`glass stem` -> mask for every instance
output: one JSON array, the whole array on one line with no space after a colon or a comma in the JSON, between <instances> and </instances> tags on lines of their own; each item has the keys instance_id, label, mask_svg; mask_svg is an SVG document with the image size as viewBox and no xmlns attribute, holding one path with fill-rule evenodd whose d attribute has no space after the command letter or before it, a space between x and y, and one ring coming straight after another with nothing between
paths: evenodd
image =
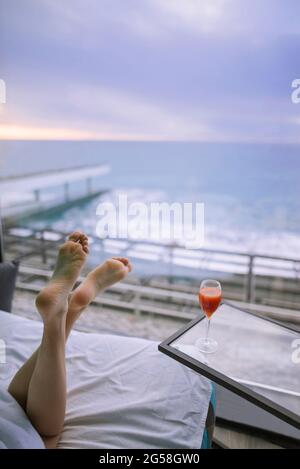
<instances>
[{"instance_id":1,"label":"glass stem","mask_svg":"<svg viewBox=\"0 0 300 469\"><path fill-rule=\"evenodd\" d=\"M206 333L205 342L207 345L208 341L209 334L210 328L210 321L211 323L210 319L207 318L207 324Z\"/></svg>"}]
</instances>

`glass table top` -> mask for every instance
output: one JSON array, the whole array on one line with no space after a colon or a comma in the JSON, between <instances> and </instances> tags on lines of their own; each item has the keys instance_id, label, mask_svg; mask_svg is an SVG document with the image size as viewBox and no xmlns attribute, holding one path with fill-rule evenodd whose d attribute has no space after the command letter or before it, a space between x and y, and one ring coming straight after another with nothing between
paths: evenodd
<instances>
[{"instance_id":1,"label":"glass table top","mask_svg":"<svg viewBox=\"0 0 300 469\"><path fill-rule=\"evenodd\" d=\"M213 354L204 354L198 350L196 343L197 339L205 336L206 328L206 320L201 320L168 345L172 348L178 350L197 361L199 365L204 364L214 371L221 374L239 384L270 400L300 418L300 352L296 349L300 350L300 333L289 329L226 304L222 304L213 316L209 336L217 340L219 349Z\"/></svg>"}]
</instances>

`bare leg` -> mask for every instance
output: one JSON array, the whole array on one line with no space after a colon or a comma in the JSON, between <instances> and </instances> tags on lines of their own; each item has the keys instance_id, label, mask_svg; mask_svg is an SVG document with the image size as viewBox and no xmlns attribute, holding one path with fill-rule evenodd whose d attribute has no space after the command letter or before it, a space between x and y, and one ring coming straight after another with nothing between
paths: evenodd
<instances>
[{"instance_id":1,"label":"bare leg","mask_svg":"<svg viewBox=\"0 0 300 469\"><path fill-rule=\"evenodd\" d=\"M65 328L65 341L70 333L74 323L84 309L99 293L115 283L123 279L132 269L130 262L125 258L114 258L105 262L90 273L85 280L69 297L69 302ZM13 379L9 387L9 391L26 411L29 386L39 355L39 348L25 363L17 373ZM85 244L87 254L87 244Z\"/></svg>"},{"instance_id":2,"label":"bare leg","mask_svg":"<svg viewBox=\"0 0 300 469\"><path fill-rule=\"evenodd\" d=\"M65 330L66 310L45 323L43 336L34 370L29 385L26 412L32 423L41 436L54 436L60 433L64 422L66 402L66 381L65 358Z\"/></svg>"},{"instance_id":3,"label":"bare leg","mask_svg":"<svg viewBox=\"0 0 300 469\"><path fill-rule=\"evenodd\" d=\"M77 250L81 247L81 251L74 266L74 272L66 272L66 265L70 263L69 254L71 254L66 252L68 243L65 243L61 248L56 267L52 278L48 286L37 296L37 303L42 310L43 310L49 307L49 313L55 306L55 302L58 302L57 298L52 302L53 295L57 295L64 304L64 308L67 303L66 299L60 295L63 288L69 288L73 286L73 281L76 281L78 275L84 262L85 258L88 253L88 242L86 236L79 232L75 232L69 237L69 241L72 241L73 249ZM25 363L16 374L9 386L8 391L26 411L29 384L36 365L39 353L39 348ZM66 274L67 276L67 287L65 287L62 280ZM75 245L75 241L81 243Z\"/></svg>"},{"instance_id":4,"label":"bare leg","mask_svg":"<svg viewBox=\"0 0 300 469\"><path fill-rule=\"evenodd\" d=\"M35 366L29 385L26 408L27 415L42 437L52 437L58 435L62 430L65 416L66 400L66 374L65 363L66 317L68 309L68 297L79 275L87 254L82 239L78 244L73 237L60 249L56 268L52 278L48 285L38 296L36 302L37 308L44 322L44 331Z\"/></svg>"},{"instance_id":5,"label":"bare leg","mask_svg":"<svg viewBox=\"0 0 300 469\"><path fill-rule=\"evenodd\" d=\"M68 336L74 323L84 309L101 291L124 278L132 269L130 262L124 258L119 258L115 259L110 259L90 273L82 284L70 295L69 306L66 323L66 337ZM43 437L45 446L49 449L56 448L60 437L57 433L55 436L49 437ZM54 423L57 424L58 420Z\"/></svg>"}]
</instances>

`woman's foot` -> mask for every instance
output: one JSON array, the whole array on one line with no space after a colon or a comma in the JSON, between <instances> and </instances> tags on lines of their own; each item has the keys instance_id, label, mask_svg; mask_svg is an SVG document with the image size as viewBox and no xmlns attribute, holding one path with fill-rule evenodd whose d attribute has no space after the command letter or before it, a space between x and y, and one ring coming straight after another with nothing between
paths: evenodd
<instances>
[{"instance_id":1,"label":"woman's foot","mask_svg":"<svg viewBox=\"0 0 300 469\"><path fill-rule=\"evenodd\" d=\"M68 299L83 266L89 251L88 244L88 239L86 235L78 231L71 234L66 242L60 248L56 264L55 270L51 279L47 286L39 293L36 299L36 306L44 321L45 322L55 315L63 315L67 313L68 307Z\"/></svg>"},{"instance_id":2,"label":"woman's foot","mask_svg":"<svg viewBox=\"0 0 300 469\"><path fill-rule=\"evenodd\" d=\"M118 282L122 280L131 272L132 268L130 261L126 258L111 258L89 273L85 280L83 281L71 295L69 299L68 320L73 324L80 314L94 299L98 294Z\"/></svg>"}]
</instances>

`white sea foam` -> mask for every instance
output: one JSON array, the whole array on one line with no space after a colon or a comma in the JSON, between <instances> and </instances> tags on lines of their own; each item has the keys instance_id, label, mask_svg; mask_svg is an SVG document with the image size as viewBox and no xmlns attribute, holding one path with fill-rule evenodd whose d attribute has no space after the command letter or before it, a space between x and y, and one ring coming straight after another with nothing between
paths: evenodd
<instances>
[{"instance_id":1,"label":"white sea foam","mask_svg":"<svg viewBox=\"0 0 300 469\"><path fill-rule=\"evenodd\" d=\"M205 243L203 247L207 249L256 254L296 258L300 258L300 234L280 228L276 229L268 229L253 225L251 230L249 230L249 219L245 226L237 219L229 221L226 211L226 204L228 200L222 200L223 207L219 207L221 200L216 196L214 202L217 206L206 207L206 211L210 209L218 213L222 212L223 216L215 217L214 222L209 213L206 214L205 231ZM126 191L129 202L134 202L141 201L145 203L166 201L171 203L170 196L163 191L154 191L134 189ZM117 203L118 196L125 191L121 189L105 195L104 200ZM161 249L156 247L139 244L138 249L150 251ZM198 256L197 251L187 251L186 255L195 259ZM232 262L243 263L241 256L230 257ZM183 238L180 244L184 247L186 242ZM234 203L232 197L229 201L230 206Z\"/></svg>"}]
</instances>

